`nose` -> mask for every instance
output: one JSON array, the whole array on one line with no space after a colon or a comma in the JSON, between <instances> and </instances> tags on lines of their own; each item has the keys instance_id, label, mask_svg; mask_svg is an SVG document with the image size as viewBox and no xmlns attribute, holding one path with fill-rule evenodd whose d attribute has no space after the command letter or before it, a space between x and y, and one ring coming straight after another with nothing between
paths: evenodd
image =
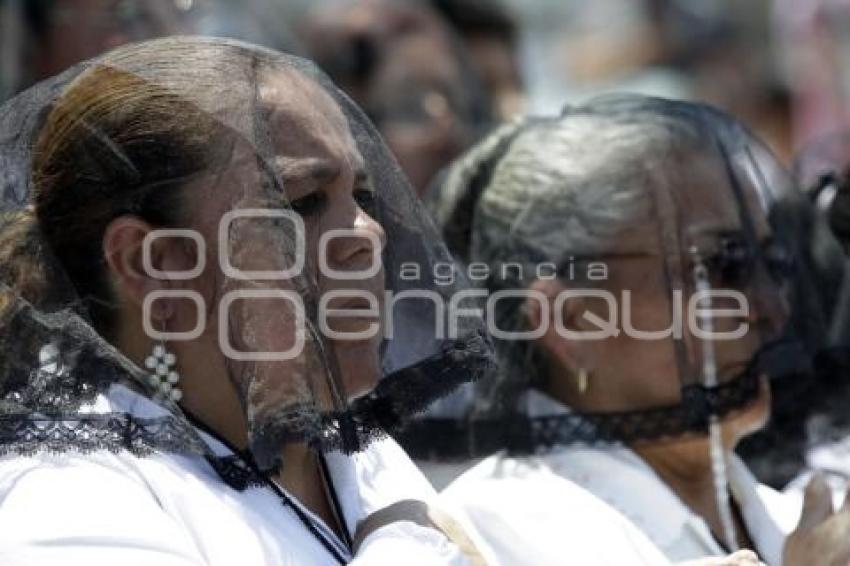
<instances>
[{"instance_id":1,"label":"nose","mask_svg":"<svg viewBox=\"0 0 850 566\"><path fill-rule=\"evenodd\" d=\"M372 264L373 256L377 256L375 261L380 261L380 255L386 244L386 234L382 226L373 218L362 209L358 207L352 228L346 230L345 234L335 238L329 243L328 252L330 258L337 269L344 270L363 269Z\"/></svg>"},{"instance_id":2,"label":"nose","mask_svg":"<svg viewBox=\"0 0 850 566\"><path fill-rule=\"evenodd\" d=\"M789 309L787 299L779 289L758 289L751 296L752 305L749 311L749 323L756 325L769 337L776 337L782 332L789 318Z\"/></svg>"}]
</instances>

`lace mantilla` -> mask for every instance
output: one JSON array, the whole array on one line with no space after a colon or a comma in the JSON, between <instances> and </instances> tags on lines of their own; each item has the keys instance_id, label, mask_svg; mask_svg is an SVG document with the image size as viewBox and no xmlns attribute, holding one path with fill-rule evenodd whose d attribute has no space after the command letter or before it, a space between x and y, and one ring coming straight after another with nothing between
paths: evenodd
<instances>
[{"instance_id":1,"label":"lace mantilla","mask_svg":"<svg viewBox=\"0 0 850 566\"><path fill-rule=\"evenodd\" d=\"M714 388L692 385L683 388L683 401L678 405L650 410L618 413L569 413L535 417L519 415L496 419L476 419L426 418L412 423L398 435L399 441L413 458L431 460L448 460L484 457L503 449L516 454L542 453L556 446L582 444L590 445L632 443L707 431L709 415L723 416L734 410L745 406L757 397L760 385L758 373L748 372L737 379Z\"/></svg>"},{"instance_id":2,"label":"lace mantilla","mask_svg":"<svg viewBox=\"0 0 850 566\"><path fill-rule=\"evenodd\" d=\"M13 414L0 416L0 455L31 455L41 452L59 453L73 451L85 454L105 450L115 453L125 450L140 458L155 452L189 452L203 454L208 450L190 424L172 415L153 418L140 418L124 413L84 414L74 414L45 416Z\"/></svg>"}]
</instances>

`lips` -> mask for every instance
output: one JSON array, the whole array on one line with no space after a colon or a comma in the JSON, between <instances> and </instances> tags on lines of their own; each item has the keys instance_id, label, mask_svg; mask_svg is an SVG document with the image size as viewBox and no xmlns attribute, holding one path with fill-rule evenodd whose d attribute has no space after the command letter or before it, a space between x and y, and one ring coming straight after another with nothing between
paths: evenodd
<instances>
[{"instance_id":1,"label":"lips","mask_svg":"<svg viewBox=\"0 0 850 566\"><path fill-rule=\"evenodd\" d=\"M336 311L350 311L343 313L337 312L336 316L340 318L350 317L360 319L366 318L374 320L380 318L380 304L370 302L367 298L358 297L356 298L349 298L338 301L331 300L328 304L328 309Z\"/></svg>"},{"instance_id":2,"label":"lips","mask_svg":"<svg viewBox=\"0 0 850 566\"><path fill-rule=\"evenodd\" d=\"M730 362L718 367L718 377L726 381L740 375L746 371L750 364L749 360L744 362Z\"/></svg>"},{"instance_id":3,"label":"lips","mask_svg":"<svg viewBox=\"0 0 850 566\"><path fill-rule=\"evenodd\" d=\"M355 298L347 299L340 302L340 304L333 308L350 309L356 310L359 309L368 309L372 307L371 303L368 299L361 297L357 297Z\"/></svg>"}]
</instances>

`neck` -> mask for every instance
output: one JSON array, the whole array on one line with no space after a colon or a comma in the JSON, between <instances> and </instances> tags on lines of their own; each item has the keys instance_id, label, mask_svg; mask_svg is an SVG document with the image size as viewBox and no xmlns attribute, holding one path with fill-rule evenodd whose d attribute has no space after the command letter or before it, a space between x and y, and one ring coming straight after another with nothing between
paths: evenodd
<instances>
[{"instance_id":1,"label":"neck","mask_svg":"<svg viewBox=\"0 0 850 566\"><path fill-rule=\"evenodd\" d=\"M707 523L716 539L724 541L724 534L720 510L716 495L710 450L710 442L707 437L689 439L636 447L632 448L653 470L690 510L702 518ZM733 513L739 538L738 544L744 547L750 546L747 542L747 535L740 517ZM724 445L724 452L730 452L733 447Z\"/></svg>"},{"instance_id":2,"label":"neck","mask_svg":"<svg viewBox=\"0 0 850 566\"><path fill-rule=\"evenodd\" d=\"M697 507L714 506L714 481L711 464L710 447L707 439L699 438L673 442L634 447L633 449L680 498L691 506L692 501Z\"/></svg>"},{"instance_id":3,"label":"neck","mask_svg":"<svg viewBox=\"0 0 850 566\"><path fill-rule=\"evenodd\" d=\"M304 444L288 444L282 451L283 467L277 478L286 490L294 496L307 508L323 520L325 524L339 535L342 527L338 522L325 488L325 479L319 464L317 454Z\"/></svg>"}]
</instances>

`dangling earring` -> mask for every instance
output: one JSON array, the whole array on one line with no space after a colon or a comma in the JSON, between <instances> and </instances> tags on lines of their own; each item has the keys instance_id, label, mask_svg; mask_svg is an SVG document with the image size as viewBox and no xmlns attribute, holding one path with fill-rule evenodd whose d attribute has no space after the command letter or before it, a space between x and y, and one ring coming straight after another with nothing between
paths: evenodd
<instances>
[{"instance_id":1,"label":"dangling earring","mask_svg":"<svg viewBox=\"0 0 850 566\"><path fill-rule=\"evenodd\" d=\"M153 372L149 376L149 382L152 387L156 388L157 394L160 398L167 399L177 402L181 400L183 395L181 390L177 386L180 380L180 376L178 372L172 369L176 362L176 356L167 350L162 340L158 344L154 345L152 354L145 359L145 366Z\"/></svg>"},{"instance_id":2,"label":"dangling earring","mask_svg":"<svg viewBox=\"0 0 850 566\"><path fill-rule=\"evenodd\" d=\"M589 374L587 370L583 367L578 370L576 379L578 392L583 395L587 391L589 383Z\"/></svg>"}]
</instances>

